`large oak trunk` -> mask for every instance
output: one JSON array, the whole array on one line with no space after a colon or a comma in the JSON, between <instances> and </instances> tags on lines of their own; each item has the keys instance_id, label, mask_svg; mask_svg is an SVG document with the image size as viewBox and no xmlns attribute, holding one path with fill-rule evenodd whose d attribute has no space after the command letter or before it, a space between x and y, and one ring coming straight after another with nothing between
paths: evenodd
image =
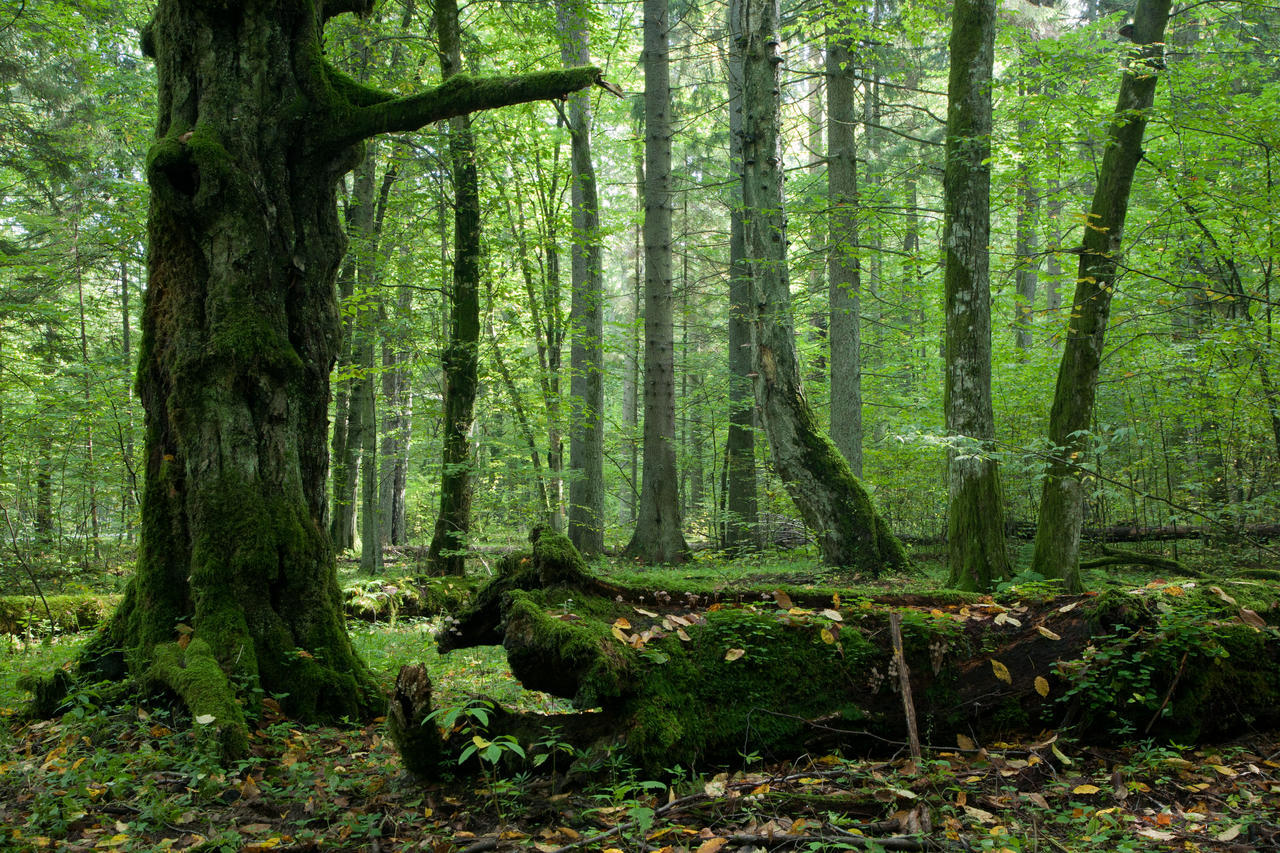
<instances>
[{"instance_id":1,"label":"large oak trunk","mask_svg":"<svg viewBox=\"0 0 1280 853\"><path fill-rule=\"evenodd\" d=\"M361 86L328 66L320 51L324 19L344 11L368 12L367 2L210 3L162 0L144 36L144 51L157 62L159 119L146 170L151 192L149 270L137 385L146 413L146 476L138 569L119 609L85 655L84 666L106 676L132 676L178 694L224 756L244 752L248 743L242 707L264 693L280 696L288 711L303 718L362 717L374 709L375 686L345 634L331 543L325 527L329 375L341 340L333 279L346 245L335 207L335 186L359 159L362 139L494 106L568 94L598 79L598 71L581 69L493 80L462 77L404 99Z\"/></svg>"}]
</instances>

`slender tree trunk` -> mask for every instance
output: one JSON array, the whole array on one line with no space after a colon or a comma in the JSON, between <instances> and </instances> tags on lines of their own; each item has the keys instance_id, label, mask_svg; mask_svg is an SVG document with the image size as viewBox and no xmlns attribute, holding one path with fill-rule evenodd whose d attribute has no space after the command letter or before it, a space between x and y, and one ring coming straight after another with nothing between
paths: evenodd
<instances>
[{"instance_id":1,"label":"slender tree trunk","mask_svg":"<svg viewBox=\"0 0 1280 853\"><path fill-rule=\"evenodd\" d=\"M123 473L121 505L121 519L125 541L132 542L134 534L133 511L137 504L138 491L134 458L135 449L132 381L125 386L125 399L121 441ZM131 298L128 260L122 259L120 263L121 363L125 375L129 376L133 367Z\"/></svg>"},{"instance_id":2,"label":"slender tree trunk","mask_svg":"<svg viewBox=\"0 0 1280 853\"><path fill-rule=\"evenodd\" d=\"M645 287L645 351L643 473L636 529L626 549L627 556L648 563L682 563L690 552L682 534L675 446L674 344L671 257L671 131L667 0L644 0L645 139L646 143L644 195Z\"/></svg>"},{"instance_id":3,"label":"slender tree trunk","mask_svg":"<svg viewBox=\"0 0 1280 853\"><path fill-rule=\"evenodd\" d=\"M786 240L780 117L778 10L775 0L738 0L732 8L731 38L739 39L743 57L743 201L746 253L751 272L752 338L754 389L776 468L806 522L816 531L825 563L875 572L906 564L905 554L834 444L820 430L803 391L797 360L786 261Z\"/></svg>"},{"instance_id":4,"label":"slender tree trunk","mask_svg":"<svg viewBox=\"0 0 1280 853\"><path fill-rule=\"evenodd\" d=\"M641 342L645 328L644 313L644 259L643 218L638 216L633 232L632 324L629 346L627 384L624 388L624 413L628 430L628 460L629 482L627 492L627 524L634 525L638 520L640 484L640 412L642 356ZM637 143L634 160L635 190L638 213L643 213L644 207L645 168L644 145ZM636 98L633 110L637 139L642 138L644 125L643 101Z\"/></svg>"},{"instance_id":5,"label":"slender tree trunk","mask_svg":"<svg viewBox=\"0 0 1280 853\"><path fill-rule=\"evenodd\" d=\"M570 466L579 473L570 485L568 535L583 556L597 555L604 549L603 398L603 334L604 300L596 178L590 150L591 127L590 96L580 92L569 99L568 123L571 136L572 216L573 221L570 325L571 333L570 434ZM583 0L558 0L556 7L563 63L568 67L589 63L589 40Z\"/></svg>"},{"instance_id":6,"label":"slender tree trunk","mask_svg":"<svg viewBox=\"0 0 1280 853\"><path fill-rule=\"evenodd\" d=\"M856 104L855 70L848 45L833 32L828 35L826 66L829 93L827 136L829 231L827 239L830 361L830 436L848 463L854 476L862 476L862 400L861 377L860 263L857 253L858 239L858 192L855 136Z\"/></svg>"},{"instance_id":7,"label":"slender tree trunk","mask_svg":"<svg viewBox=\"0 0 1280 853\"><path fill-rule=\"evenodd\" d=\"M441 575L464 575L474 485L471 439L478 382L479 303L481 233L479 191L474 142L469 115L461 115L450 120L449 145L455 195L453 279L450 336L443 360L445 377L444 412L440 505L428 557L434 572ZM460 32L456 0L438 0L436 7L437 28L443 76L446 81L461 71Z\"/></svg>"},{"instance_id":8,"label":"slender tree trunk","mask_svg":"<svg viewBox=\"0 0 1280 853\"><path fill-rule=\"evenodd\" d=\"M951 586L969 590L989 590L994 579L1008 577L1010 570L1004 540L1003 501L998 468L989 451L995 435L991 393L991 338L989 260L990 135L992 128L991 78L994 55L996 0L955 0L950 45L949 102L944 183L944 224L946 343L944 405L947 433L963 443L949 452L948 548Z\"/></svg>"},{"instance_id":9,"label":"slender tree trunk","mask_svg":"<svg viewBox=\"0 0 1280 853\"><path fill-rule=\"evenodd\" d=\"M758 505L755 448L755 403L752 389L751 314L751 271L746 259L745 230L741 194L739 190L732 195L730 206L728 354L729 382L729 422L725 453L725 501L724 546L732 555L754 551L759 545L757 530ZM731 166L737 175L742 173L743 77L742 41L736 30L733 8L728 11L728 87Z\"/></svg>"},{"instance_id":10,"label":"slender tree trunk","mask_svg":"<svg viewBox=\"0 0 1280 853\"><path fill-rule=\"evenodd\" d=\"M1034 185L1031 166L1033 122L1023 117L1017 123L1017 139L1022 150L1016 174L1015 203L1015 289L1016 295L1014 325L1016 345L1020 359L1025 359L1034 342L1033 331L1038 280L1037 269L1037 221L1039 210L1039 198ZM1024 84L1019 86L1019 95L1024 96L1028 93Z\"/></svg>"},{"instance_id":11,"label":"slender tree trunk","mask_svg":"<svg viewBox=\"0 0 1280 853\"><path fill-rule=\"evenodd\" d=\"M143 38L143 52L156 60L159 89L156 137L147 159L149 275L143 314L138 391L146 413L145 481L138 568L111 620L83 652L82 678L133 676L152 689L179 695L197 722L197 739L231 758L248 751L246 713L262 695L279 695L287 714L306 719L367 718L385 703L346 634L331 542L325 530L329 378L341 332L333 282L346 244L335 206L336 184L359 160L360 141L380 134L409 131L474 110L565 95L599 79L595 69L547 72L500 79L465 78L404 98L359 85L326 64L321 48L324 21L335 14L371 11L365 2L231 4L216 10L183 0L161 0Z\"/></svg>"},{"instance_id":12,"label":"slender tree trunk","mask_svg":"<svg viewBox=\"0 0 1280 853\"><path fill-rule=\"evenodd\" d=\"M1046 577L1062 579L1070 591L1081 588L1079 570L1080 535L1084 512L1084 490L1077 468L1086 451L1109 312L1121 252L1124 226L1133 178L1142 154L1142 140L1163 64L1163 40L1172 0L1139 0L1133 24L1134 49L1122 78L1116 111L1112 120L1085 233L1066 339L1049 420L1049 438L1055 452L1043 482L1040 513L1031 568Z\"/></svg>"},{"instance_id":13,"label":"slender tree trunk","mask_svg":"<svg viewBox=\"0 0 1280 853\"><path fill-rule=\"evenodd\" d=\"M412 289L402 286L396 300L394 329L390 337L384 337L382 387L386 412L379 456L383 463L379 500L382 542L389 545L404 545L407 541L405 499L406 495L408 456L411 433L412 403L412 383L406 331L412 310Z\"/></svg>"},{"instance_id":14,"label":"slender tree trunk","mask_svg":"<svg viewBox=\"0 0 1280 853\"><path fill-rule=\"evenodd\" d=\"M72 258L76 283L82 378L82 392L85 409L84 423L85 429L85 468L84 475L87 486L92 554L95 561L101 559L100 525L97 492L97 475L95 457L93 418L92 370L89 360L88 340L85 309L84 288L79 245L79 228L80 210L78 204L73 221Z\"/></svg>"}]
</instances>

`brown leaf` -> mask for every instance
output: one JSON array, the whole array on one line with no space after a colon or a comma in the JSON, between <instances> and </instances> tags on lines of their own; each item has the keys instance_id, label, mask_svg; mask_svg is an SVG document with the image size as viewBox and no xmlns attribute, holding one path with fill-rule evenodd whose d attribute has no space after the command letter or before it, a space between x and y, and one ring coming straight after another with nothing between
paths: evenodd
<instances>
[{"instance_id":1,"label":"brown leaf","mask_svg":"<svg viewBox=\"0 0 1280 853\"><path fill-rule=\"evenodd\" d=\"M1037 631L1043 636L1048 639L1055 641L1061 640L1061 636L1048 628L1043 626L1037 626Z\"/></svg>"},{"instance_id":2,"label":"brown leaf","mask_svg":"<svg viewBox=\"0 0 1280 853\"><path fill-rule=\"evenodd\" d=\"M630 629L632 626L630 622L624 617L620 617L612 624L616 627L622 629Z\"/></svg>"},{"instance_id":3,"label":"brown leaf","mask_svg":"<svg viewBox=\"0 0 1280 853\"><path fill-rule=\"evenodd\" d=\"M785 610L789 610L794 606L792 601L788 594L781 590L774 590L773 595L774 599L780 608Z\"/></svg>"},{"instance_id":4,"label":"brown leaf","mask_svg":"<svg viewBox=\"0 0 1280 853\"><path fill-rule=\"evenodd\" d=\"M1240 613L1240 619L1246 624L1256 629L1263 629L1267 627L1267 623L1258 613L1251 609L1247 608L1241 608Z\"/></svg>"},{"instance_id":5,"label":"brown leaf","mask_svg":"<svg viewBox=\"0 0 1280 853\"><path fill-rule=\"evenodd\" d=\"M1033 683L1034 689L1041 697L1048 697L1050 690L1050 686L1047 680L1041 676L1036 676Z\"/></svg>"}]
</instances>

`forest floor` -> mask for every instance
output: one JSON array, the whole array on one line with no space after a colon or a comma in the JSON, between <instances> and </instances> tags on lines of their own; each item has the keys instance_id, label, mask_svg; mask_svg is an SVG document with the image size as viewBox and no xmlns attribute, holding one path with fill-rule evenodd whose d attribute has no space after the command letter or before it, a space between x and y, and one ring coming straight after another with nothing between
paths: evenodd
<instances>
[{"instance_id":1,"label":"forest floor","mask_svg":"<svg viewBox=\"0 0 1280 853\"><path fill-rule=\"evenodd\" d=\"M225 767L194 751L191 730L165 711L85 689L59 719L36 721L21 719L18 675L50 670L71 660L87 633L40 638L0 638L0 850L407 851L474 853L491 850L729 853L772 850L1280 851L1280 732L1261 732L1225 745L1185 745L1153 742L1135 733L1127 742L1101 745L1076 742L1065 732L1034 732L1003 742L976 744L960 732L927 732L923 760L913 761L895 744L880 755L743 756L743 770L671 767L660 773L641 774L618 757L567 778L552 764L421 784L406 775L381 723L332 727L302 726L267 707L258 720L250 757ZM520 710L562 711L561 702L523 689L511 677L499 647L435 654L433 638L439 619L417 618L377 624L350 623L362 656L389 686L401 664L420 660L429 666L440 707L467 705L478 693ZM796 587L853 580L820 576L803 556L752 569L706 560L666 584L738 586L747 581ZM780 675L779 690L804 688ZM881 585L902 590L902 578Z\"/></svg>"}]
</instances>

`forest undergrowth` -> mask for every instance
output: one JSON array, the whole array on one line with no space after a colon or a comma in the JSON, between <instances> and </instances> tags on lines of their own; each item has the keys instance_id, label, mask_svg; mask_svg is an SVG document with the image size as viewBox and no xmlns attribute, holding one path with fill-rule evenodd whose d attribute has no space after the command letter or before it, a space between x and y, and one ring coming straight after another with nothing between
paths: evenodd
<instances>
[{"instance_id":1,"label":"forest undergrowth","mask_svg":"<svg viewBox=\"0 0 1280 853\"><path fill-rule=\"evenodd\" d=\"M283 716L274 698L265 696L248 757L228 766L200 754L190 720L111 685L77 691L62 715L52 720L24 720L19 676L70 664L88 633L0 637L0 850L407 851L478 853L489 850L590 851L652 853L797 850L1186 851L1280 851L1280 732L1261 732L1224 744L1164 744L1133 733L1105 744L1078 741L1069 730L1025 732L991 743L976 743L964 732L926 731L923 758L912 761L905 745L886 742L872 754L759 755L745 738L739 769L676 766L641 773L620 754L586 760L548 729L546 750L530 761L483 738L484 701L553 714L567 708L560 700L520 688L497 646L436 655L433 636L443 617L393 617L389 621L348 623L361 654L388 689L402 663L424 662L437 686L436 703L478 723L469 733L486 756L479 771L423 784L406 775L381 723L307 727ZM843 585L855 579L822 574L806 556L743 564L703 559L649 581L723 589ZM932 569L924 577L889 579L867 592L929 586ZM405 579L389 577L382 586L351 576L347 587L364 591L402 588ZM778 691L804 690L802 673L778 673ZM1149 578L1112 577L1111 581L1151 583Z\"/></svg>"}]
</instances>

